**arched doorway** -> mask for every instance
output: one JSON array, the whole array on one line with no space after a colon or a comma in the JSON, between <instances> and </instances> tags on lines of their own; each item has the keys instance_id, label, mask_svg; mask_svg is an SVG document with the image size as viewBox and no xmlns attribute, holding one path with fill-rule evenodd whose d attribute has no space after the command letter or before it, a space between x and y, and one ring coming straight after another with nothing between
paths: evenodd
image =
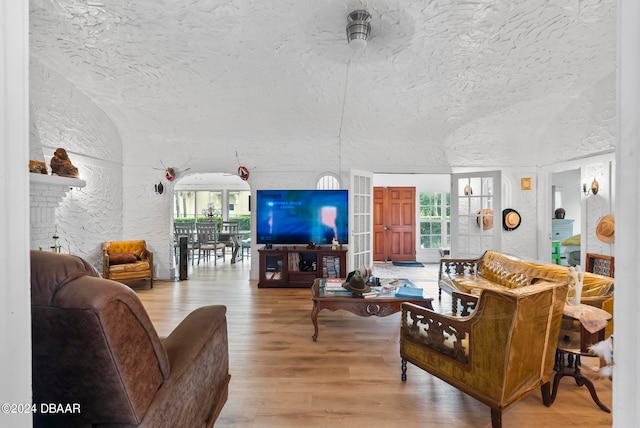
<instances>
[{"instance_id":1,"label":"arched doorway","mask_svg":"<svg viewBox=\"0 0 640 428\"><path fill-rule=\"evenodd\" d=\"M221 173L193 173L185 176L176 181L173 191L173 199L171 213L171 219L172 223L211 221L218 221L221 225L223 221L237 221L239 225L239 232L242 236L242 257L250 255L251 231L251 190L248 183L235 174Z\"/></svg>"}]
</instances>

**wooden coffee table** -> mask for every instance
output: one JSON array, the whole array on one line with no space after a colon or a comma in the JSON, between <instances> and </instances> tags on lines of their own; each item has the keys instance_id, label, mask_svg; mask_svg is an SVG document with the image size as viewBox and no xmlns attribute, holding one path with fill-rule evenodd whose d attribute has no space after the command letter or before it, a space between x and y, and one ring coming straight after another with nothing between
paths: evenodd
<instances>
[{"instance_id":1,"label":"wooden coffee table","mask_svg":"<svg viewBox=\"0 0 640 428\"><path fill-rule=\"evenodd\" d=\"M312 337L314 342L317 341L318 333L318 315L321 310L326 309L333 311L340 310L345 310L362 317L376 316L381 317L390 315L400 311L402 302L409 302L433 310L432 304L433 298L415 298L393 297L393 295L368 298L364 298L352 297L349 293L329 295L324 295L324 290L320 286L322 279L315 279L311 289L313 305L311 316L315 331Z\"/></svg>"}]
</instances>

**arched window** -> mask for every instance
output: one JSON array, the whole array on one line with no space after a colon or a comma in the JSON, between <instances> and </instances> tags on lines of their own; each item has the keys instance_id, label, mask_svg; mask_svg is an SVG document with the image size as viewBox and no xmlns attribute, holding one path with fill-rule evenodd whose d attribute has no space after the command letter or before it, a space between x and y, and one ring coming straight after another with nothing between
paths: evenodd
<instances>
[{"instance_id":1,"label":"arched window","mask_svg":"<svg viewBox=\"0 0 640 428\"><path fill-rule=\"evenodd\" d=\"M317 182L317 190L339 190L341 186L340 187L340 182L339 178L335 175L330 173L325 173L320 176Z\"/></svg>"}]
</instances>

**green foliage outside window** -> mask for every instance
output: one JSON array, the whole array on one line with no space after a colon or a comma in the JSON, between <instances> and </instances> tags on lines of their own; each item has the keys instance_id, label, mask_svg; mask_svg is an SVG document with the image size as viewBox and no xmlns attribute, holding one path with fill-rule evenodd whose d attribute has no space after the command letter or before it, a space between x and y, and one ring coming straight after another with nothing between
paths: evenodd
<instances>
[{"instance_id":1,"label":"green foliage outside window","mask_svg":"<svg viewBox=\"0 0 640 428\"><path fill-rule=\"evenodd\" d=\"M239 230L250 230L251 215L239 215L229 219L235 221L239 221ZM174 223L183 223L194 222L194 217L174 217ZM212 221L211 217L205 216L198 216L197 222L201 222ZM218 222L220 227L222 220L222 216L217 216L213 218Z\"/></svg>"},{"instance_id":2,"label":"green foliage outside window","mask_svg":"<svg viewBox=\"0 0 640 428\"><path fill-rule=\"evenodd\" d=\"M174 223L184 223L197 221L202 222L216 220L221 227L223 209L222 205L223 195L223 191L217 190L187 190L174 192ZM251 227L251 216L249 206L249 191L228 191L228 212L229 220L235 221L239 221L239 230L245 231L249 231Z\"/></svg>"},{"instance_id":3,"label":"green foliage outside window","mask_svg":"<svg viewBox=\"0 0 640 428\"><path fill-rule=\"evenodd\" d=\"M237 221L239 221L239 230L244 231L249 231L251 227L250 222L251 224L251 216L249 215L237 215L233 217L228 220Z\"/></svg>"},{"instance_id":4,"label":"green foliage outside window","mask_svg":"<svg viewBox=\"0 0 640 428\"><path fill-rule=\"evenodd\" d=\"M433 248L448 247L450 244L450 193L420 193L420 235L421 249ZM443 227L445 232L443 235Z\"/></svg>"}]
</instances>

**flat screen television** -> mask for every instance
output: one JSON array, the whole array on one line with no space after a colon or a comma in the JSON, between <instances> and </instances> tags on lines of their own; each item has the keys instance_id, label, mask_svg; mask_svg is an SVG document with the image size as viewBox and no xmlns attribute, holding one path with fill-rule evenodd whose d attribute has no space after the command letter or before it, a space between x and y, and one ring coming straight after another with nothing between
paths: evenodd
<instances>
[{"instance_id":1,"label":"flat screen television","mask_svg":"<svg viewBox=\"0 0 640 428\"><path fill-rule=\"evenodd\" d=\"M348 243L348 190L258 190L256 194L256 232L258 244L307 244L312 242L318 245L330 245L334 237L342 244Z\"/></svg>"}]
</instances>

